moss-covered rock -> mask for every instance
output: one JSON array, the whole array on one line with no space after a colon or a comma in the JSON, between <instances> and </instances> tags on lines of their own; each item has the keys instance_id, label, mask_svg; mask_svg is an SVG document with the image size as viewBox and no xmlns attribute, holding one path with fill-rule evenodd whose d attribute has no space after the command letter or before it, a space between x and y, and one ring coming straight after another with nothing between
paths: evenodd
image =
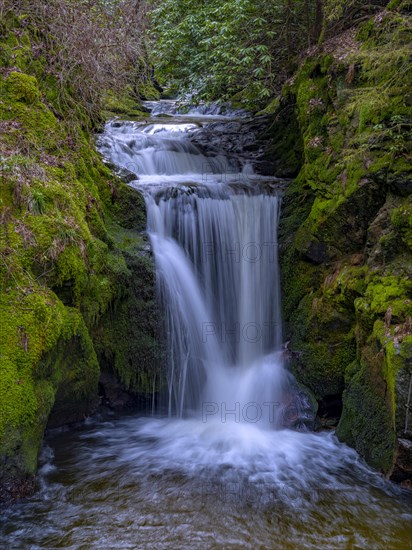
<instances>
[{"instance_id":1,"label":"moss-covered rock","mask_svg":"<svg viewBox=\"0 0 412 550\"><path fill-rule=\"evenodd\" d=\"M305 61L297 73L285 87L283 94L294 108L303 140L303 154L300 173L286 192L280 230L284 299L284 315L293 357L292 367L299 380L308 386L318 398L343 391L343 412L337 431L339 437L355 447L371 465L387 473L391 471L397 448L397 437L412 438L407 419L408 390L411 373L410 324L412 299L411 234L412 203L410 197L412 174L409 153L411 146L410 124L411 120L409 47L411 30L410 19L401 7L388 9L361 26L356 41L348 40L338 54L319 52Z\"/></svg>"},{"instance_id":2,"label":"moss-covered rock","mask_svg":"<svg viewBox=\"0 0 412 550\"><path fill-rule=\"evenodd\" d=\"M146 223L143 197L113 176L96 152L85 113L75 105L68 89L64 101L36 48L36 36L23 21L10 15L0 42L3 67L0 76L0 334L0 500L21 496L32 489L38 454L46 425L55 426L80 420L95 410L99 402L98 388L102 365L116 374L123 387L144 394L153 390L151 369L156 361L149 357L151 349L156 347L156 313L153 300L154 284L150 275L150 259L140 232ZM140 344L147 357L143 358L136 352ZM116 347L120 341L124 352L122 356ZM130 342L125 329L130 324Z\"/></svg>"},{"instance_id":3,"label":"moss-covered rock","mask_svg":"<svg viewBox=\"0 0 412 550\"><path fill-rule=\"evenodd\" d=\"M110 231L115 240L116 248L122 251L128 268L128 275L122 282L123 292L102 317L99 323L92 331L92 335L101 368L104 373L113 374L122 382L124 388L133 394L151 396L162 389L166 379L164 370L165 362L163 349L157 337L160 331L155 295L155 279L154 266L147 249L148 244L144 238L133 230L127 229L116 224L110 224ZM107 393L106 382L112 379L104 375L102 379L103 390ZM134 196L139 196L133 190Z\"/></svg>"},{"instance_id":4,"label":"moss-covered rock","mask_svg":"<svg viewBox=\"0 0 412 550\"><path fill-rule=\"evenodd\" d=\"M11 72L6 81L6 88L9 98L13 101L23 101L29 104L32 104L40 98L40 92L38 86L37 79L33 76L17 72Z\"/></svg>"},{"instance_id":5,"label":"moss-covered rock","mask_svg":"<svg viewBox=\"0 0 412 550\"><path fill-rule=\"evenodd\" d=\"M265 161L270 161L275 174L279 177L295 177L298 173L302 163L303 143L298 122L293 103L293 98L288 97L275 100L276 109L273 104L260 114L273 114L271 123L259 138L266 140L267 144L261 160Z\"/></svg>"}]
</instances>

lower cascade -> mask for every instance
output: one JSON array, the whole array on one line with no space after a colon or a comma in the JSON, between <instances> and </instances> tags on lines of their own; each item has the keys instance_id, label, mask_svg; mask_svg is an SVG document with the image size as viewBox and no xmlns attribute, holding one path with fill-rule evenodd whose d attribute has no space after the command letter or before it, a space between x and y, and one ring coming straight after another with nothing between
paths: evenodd
<instances>
[{"instance_id":1,"label":"lower cascade","mask_svg":"<svg viewBox=\"0 0 412 550\"><path fill-rule=\"evenodd\" d=\"M277 226L280 204L279 196L237 194L229 193L217 196L200 197L195 193L187 194L183 192L172 198L161 198L157 203L152 197L148 197L148 225L156 264L159 292L164 313L169 361L169 414L174 413L181 417L187 410L198 411L200 406L209 416L223 405L238 422L242 415L238 409L246 407L256 422L281 427L279 413L288 382L288 376L283 368L279 351L281 343L280 298L277 253Z\"/></svg>"},{"instance_id":2,"label":"lower cascade","mask_svg":"<svg viewBox=\"0 0 412 550\"><path fill-rule=\"evenodd\" d=\"M277 230L281 207L281 191L274 179L257 176L245 161L206 154L191 143L191 136L214 117L196 113L190 117L134 123L116 121L109 123L97 142L101 154L120 171L127 170L130 184L145 196L148 218L147 230L155 262L158 294L164 330L168 372L156 415L103 416L91 419L76 431L53 432L44 445L37 493L25 503L9 509L4 527L0 527L0 543L11 548L283 548L408 548L410 516L407 493L370 469L354 450L339 442L332 431L314 432L311 401L284 364ZM152 109L165 109L153 103Z\"/></svg>"}]
</instances>

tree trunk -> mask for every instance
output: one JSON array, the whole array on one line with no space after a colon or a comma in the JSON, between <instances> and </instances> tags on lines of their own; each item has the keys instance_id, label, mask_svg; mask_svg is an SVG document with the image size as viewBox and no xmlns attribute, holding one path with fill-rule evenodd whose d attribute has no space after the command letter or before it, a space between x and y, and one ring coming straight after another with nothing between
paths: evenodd
<instances>
[{"instance_id":1,"label":"tree trunk","mask_svg":"<svg viewBox=\"0 0 412 550\"><path fill-rule=\"evenodd\" d=\"M313 33L314 42L321 44L323 41L324 37L325 25L323 5L323 0L316 0L316 9L314 26Z\"/></svg>"}]
</instances>

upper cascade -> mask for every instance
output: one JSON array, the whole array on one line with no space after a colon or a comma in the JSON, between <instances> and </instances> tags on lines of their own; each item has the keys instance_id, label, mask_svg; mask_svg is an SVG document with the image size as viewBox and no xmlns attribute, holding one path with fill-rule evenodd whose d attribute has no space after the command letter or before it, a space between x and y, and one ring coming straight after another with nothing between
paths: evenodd
<instances>
[{"instance_id":1,"label":"upper cascade","mask_svg":"<svg viewBox=\"0 0 412 550\"><path fill-rule=\"evenodd\" d=\"M164 115L177 117L182 116L195 116L208 116L216 118L222 118L245 117L250 116L248 112L242 109L233 109L227 105L207 104L194 104L189 101L169 100L161 100L159 101L146 101L142 103L150 112L151 116L160 116Z\"/></svg>"}]
</instances>

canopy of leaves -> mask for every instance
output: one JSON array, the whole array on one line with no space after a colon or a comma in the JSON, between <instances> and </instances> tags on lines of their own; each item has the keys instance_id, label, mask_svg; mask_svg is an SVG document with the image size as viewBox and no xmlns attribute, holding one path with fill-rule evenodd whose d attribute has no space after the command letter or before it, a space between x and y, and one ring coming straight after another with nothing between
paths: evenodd
<instances>
[{"instance_id":1,"label":"canopy of leaves","mask_svg":"<svg viewBox=\"0 0 412 550\"><path fill-rule=\"evenodd\" d=\"M258 107L267 103L268 98L278 92L285 79L296 67L297 58L311 45L318 43L330 24L332 32L339 32L339 26L350 25L353 14L374 8L368 0L264 0L163 0L154 2L151 13L152 33L152 52L157 78L173 91L177 90L192 94L201 100L231 100L247 107ZM375 0L374 4L381 5L388 3L383 0Z\"/></svg>"},{"instance_id":2,"label":"canopy of leaves","mask_svg":"<svg viewBox=\"0 0 412 550\"><path fill-rule=\"evenodd\" d=\"M227 100L238 94L240 102L264 103L272 94L288 67L288 61L294 53L310 44L312 38L303 31L308 21L312 22L314 17L314 2L310 0L297 0L293 2L285 0L213 0L209 1L177 0L163 0L152 12L154 59L158 78L162 81L190 92L195 92L198 98Z\"/></svg>"}]
</instances>

